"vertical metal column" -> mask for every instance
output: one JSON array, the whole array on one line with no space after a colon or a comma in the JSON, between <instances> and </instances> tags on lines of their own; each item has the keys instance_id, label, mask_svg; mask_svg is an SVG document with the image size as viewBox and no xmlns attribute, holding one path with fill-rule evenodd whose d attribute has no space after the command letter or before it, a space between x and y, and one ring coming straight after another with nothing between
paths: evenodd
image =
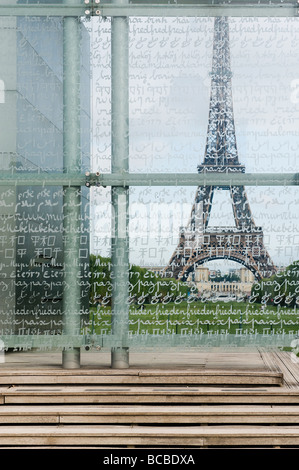
<instances>
[{"instance_id":1,"label":"vertical metal column","mask_svg":"<svg viewBox=\"0 0 299 470\"><path fill-rule=\"evenodd\" d=\"M80 147L80 34L79 19L75 17L65 17L63 29L63 62L64 72L63 79L63 156L64 172L71 173L80 172L80 162L81 158ZM64 219L63 229L64 245L64 277L63 308L64 334L69 337L80 334L80 294L79 279L80 273L79 260L80 214L81 201L80 192L81 188L76 186L64 187L63 213ZM62 352L62 364L64 368L80 368L80 348L76 347L71 343ZM64 0L65 5L78 4L78 0Z\"/></svg>"},{"instance_id":2,"label":"vertical metal column","mask_svg":"<svg viewBox=\"0 0 299 470\"><path fill-rule=\"evenodd\" d=\"M113 294L112 303L112 331L114 342L111 352L111 368L129 368L129 360L128 336L129 328L129 305L128 298L129 276L129 256L128 221L129 187L112 187L112 214L114 223L112 237L112 270L111 274ZM129 50L129 25L127 17L113 17L111 28L111 112L112 116L111 127L112 150L111 169L112 173L129 172L129 123L128 84L129 68L128 64ZM128 4L128 0L111 0L116 4Z\"/></svg>"}]
</instances>

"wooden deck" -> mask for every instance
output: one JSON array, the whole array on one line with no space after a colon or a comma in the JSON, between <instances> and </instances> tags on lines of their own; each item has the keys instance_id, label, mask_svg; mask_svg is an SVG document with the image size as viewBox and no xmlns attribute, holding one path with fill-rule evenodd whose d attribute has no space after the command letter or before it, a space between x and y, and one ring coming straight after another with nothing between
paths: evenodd
<instances>
[{"instance_id":1,"label":"wooden deck","mask_svg":"<svg viewBox=\"0 0 299 470\"><path fill-rule=\"evenodd\" d=\"M293 362L290 353L274 350L268 351L258 350L254 352L227 351L222 354L218 351L200 352L194 355L186 353L171 363L168 357L139 355L132 359L132 368L123 370L112 370L102 356L102 363L96 364L93 357L85 358L81 369L65 370L59 366L59 357L53 355L47 364L45 355L27 354L13 355L0 367L0 448L20 447L25 448L108 448L112 446L123 448L132 446L146 448L159 446L208 447L277 447L294 446L299 448L299 364ZM150 358L149 367L144 367Z\"/></svg>"},{"instance_id":2,"label":"wooden deck","mask_svg":"<svg viewBox=\"0 0 299 470\"><path fill-rule=\"evenodd\" d=\"M54 369L50 371L38 370L17 371L8 369L4 371L0 371L0 385L35 384L70 384L77 385L88 384L111 385L115 384L140 385L150 385L154 384L173 385L179 384L190 385L215 385L219 384L226 385L282 385L283 381L283 374L278 371L242 371L238 370L226 371L218 370L198 371L178 370L174 371L170 370L132 370L119 371L102 369L78 370L68 370Z\"/></svg>"},{"instance_id":3,"label":"wooden deck","mask_svg":"<svg viewBox=\"0 0 299 470\"><path fill-rule=\"evenodd\" d=\"M299 386L299 363L294 363L289 352L277 350L270 351L261 351L261 355L265 364L269 370L281 372L283 375L283 382L286 387L291 388L297 389Z\"/></svg>"}]
</instances>

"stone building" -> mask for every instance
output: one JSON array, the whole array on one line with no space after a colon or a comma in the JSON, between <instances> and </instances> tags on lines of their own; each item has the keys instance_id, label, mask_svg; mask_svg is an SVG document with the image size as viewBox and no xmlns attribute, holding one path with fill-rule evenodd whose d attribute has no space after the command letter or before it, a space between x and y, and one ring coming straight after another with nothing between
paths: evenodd
<instances>
[{"instance_id":1,"label":"stone building","mask_svg":"<svg viewBox=\"0 0 299 470\"><path fill-rule=\"evenodd\" d=\"M221 295L224 296L246 296L250 295L252 285L255 279L253 274L247 268L243 268L234 271L239 280L234 280L230 281L228 275L228 280L224 281L216 281L217 277L206 267L199 267L195 272L193 281L197 288L200 295L208 297Z\"/></svg>"}]
</instances>

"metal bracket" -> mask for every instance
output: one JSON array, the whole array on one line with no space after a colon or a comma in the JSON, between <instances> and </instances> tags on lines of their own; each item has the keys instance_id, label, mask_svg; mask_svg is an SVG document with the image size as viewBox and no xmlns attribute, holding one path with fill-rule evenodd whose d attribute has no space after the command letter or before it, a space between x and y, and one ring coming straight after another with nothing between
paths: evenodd
<instances>
[{"instance_id":1,"label":"metal bracket","mask_svg":"<svg viewBox=\"0 0 299 470\"><path fill-rule=\"evenodd\" d=\"M88 187L94 186L99 187L106 187L101 183L100 178L101 175L100 172L99 172L94 173L86 172L85 176L86 176L85 186Z\"/></svg>"},{"instance_id":2,"label":"metal bracket","mask_svg":"<svg viewBox=\"0 0 299 470\"><path fill-rule=\"evenodd\" d=\"M86 7L85 14L87 18L93 16L99 16L101 15L100 4L100 0L84 0L84 3Z\"/></svg>"}]
</instances>

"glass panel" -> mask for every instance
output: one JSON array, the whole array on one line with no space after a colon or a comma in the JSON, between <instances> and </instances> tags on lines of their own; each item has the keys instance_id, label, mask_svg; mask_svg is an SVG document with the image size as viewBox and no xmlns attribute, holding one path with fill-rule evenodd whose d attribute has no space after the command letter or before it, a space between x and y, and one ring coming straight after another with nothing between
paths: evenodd
<instances>
[{"instance_id":1,"label":"glass panel","mask_svg":"<svg viewBox=\"0 0 299 470\"><path fill-rule=\"evenodd\" d=\"M289 209L290 201L296 200L297 189L292 187L247 187L246 191L256 225L262 228L262 232L242 235L236 228L230 199L224 197L221 190L215 191L209 227L197 237L198 257L190 261L191 245L186 242L180 251L180 228L188 226L191 209L189 201L194 198L194 188L184 187L171 188L145 187L130 191L130 259L131 265L129 295L131 344L178 345L182 346L214 344L228 345L238 343L253 345L290 345L290 335L298 334L298 266L295 262L299 256L298 217ZM111 332L111 260L110 256L111 210L109 190L97 189L94 201L91 247L92 258L91 297L92 326L90 332L107 335ZM180 272L185 268L184 263L191 262L187 280L170 279L171 271L165 274L165 269L175 252L184 254L179 260ZM255 267L264 260L266 254L278 270L268 279L259 280L258 271ZM158 343L158 334L162 335Z\"/></svg>"},{"instance_id":2,"label":"glass panel","mask_svg":"<svg viewBox=\"0 0 299 470\"><path fill-rule=\"evenodd\" d=\"M130 172L194 172L203 161L207 137L210 101L214 18L147 18L135 17L130 20ZM292 172L298 170L297 148L298 88L296 69L298 54L294 39L298 33L298 18L229 18L229 41L232 84L233 109L238 152L240 163L246 167L246 172ZM110 95L110 21L94 19L94 74L95 116L95 132L100 143L95 148L95 167L105 172L109 170L109 144L110 121L106 114Z\"/></svg>"},{"instance_id":3,"label":"glass panel","mask_svg":"<svg viewBox=\"0 0 299 470\"><path fill-rule=\"evenodd\" d=\"M130 215L128 232L130 237L129 345L183 346L215 344L232 345L290 345L291 339L298 332L296 262L298 258L298 224L294 209L297 191L294 187L270 186L225 187L200 188L185 186L143 186L130 188ZM192 173L198 171L239 171L247 173L265 173L281 174L298 171L297 149L298 117L296 63L299 58L293 41L299 30L299 19L255 18L229 18L229 35L214 39L214 18L130 18L129 64L130 173ZM91 250L95 273L91 279L92 324L91 331L103 335L103 345L111 333L111 217L114 213L109 188L93 189ZM111 100L110 45L111 21L95 19L92 24L92 43L98 46L94 48L93 73L93 170L105 173L111 172ZM177 253L178 268L164 271ZM287 296L282 291L289 275L292 279ZM216 61L223 68L219 71L212 60ZM220 87L223 94L221 99L217 94Z\"/></svg>"},{"instance_id":4,"label":"glass panel","mask_svg":"<svg viewBox=\"0 0 299 470\"><path fill-rule=\"evenodd\" d=\"M6 335L5 344L10 347L26 344L30 346L35 335L60 335L64 332L63 305L62 298L69 287L64 277L64 252L70 249L68 242L69 233L65 224L71 207L66 198L69 188L48 183L52 175L62 175L64 170L63 115L64 100L63 91L63 18L57 17L0 17L1 50L0 54L1 72L0 79L1 89L0 120L1 124L0 163L2 178L0 189L1 264L0 333ZM89 316L88 287L89 257L89 191L85 188L76 187L79 210L78 217L79 230L75 236L78 242L78 251L73 247L81 275L76 281L80 290L76 314L80 316L82 327ZM78 110L81 124L78 148L80 159L79 167L71 170L80 173L89 168L90 150L89 34L82 22L79 27L81 49L79 71L81 83L81 104ZM20 178L28 182L25 186L17 183ZM28 339L20 340L19 335L29 335ZM8 180L3 182L5 174Z\"/></svg>"},{"instance_id":5,"label":"glass panel","mask_svg":"<svg viewBox=\"0 0 299 470\"><path fill-rule=\"evenodd\" d=\"M64 19L60 17L11 17L0 17L0 85L1 173L8 178L0 186L1 268L0 331L7 347L79 347L87 343L107 347L185 346L215 344L288 345L297 333L297 302L298 219L296 215L297 190L292 186L269 186L266 175L298 172L298 80L297 75L299 18L238 18L222 19L187 17L132 17L129 21L129 50L119 54L121 60L129 53L128 117L125 99L113 101L111 87L124 92L125 66L113 76L111 44L111 18L80 19L74 39L79 41L79 55L64 34ZM119 173L125 166L123 161L110 162L125 149L114 149L124 143L129 122L129 172L138 174L163 173L253 173L265 175L265 186L237 186L139 186L111 188L85 187L83 183L86 172ZM50 184L53 177L69 177L68 183ZM124 324L124 329L114 330L118 321ZM115 132L125 123L121 137ZM24 0L18 3L49 3ZM128 219L126 214L127 195L129 200ZM69 73L74 65L75 74Z\"/></svg>"}]
</instances>

